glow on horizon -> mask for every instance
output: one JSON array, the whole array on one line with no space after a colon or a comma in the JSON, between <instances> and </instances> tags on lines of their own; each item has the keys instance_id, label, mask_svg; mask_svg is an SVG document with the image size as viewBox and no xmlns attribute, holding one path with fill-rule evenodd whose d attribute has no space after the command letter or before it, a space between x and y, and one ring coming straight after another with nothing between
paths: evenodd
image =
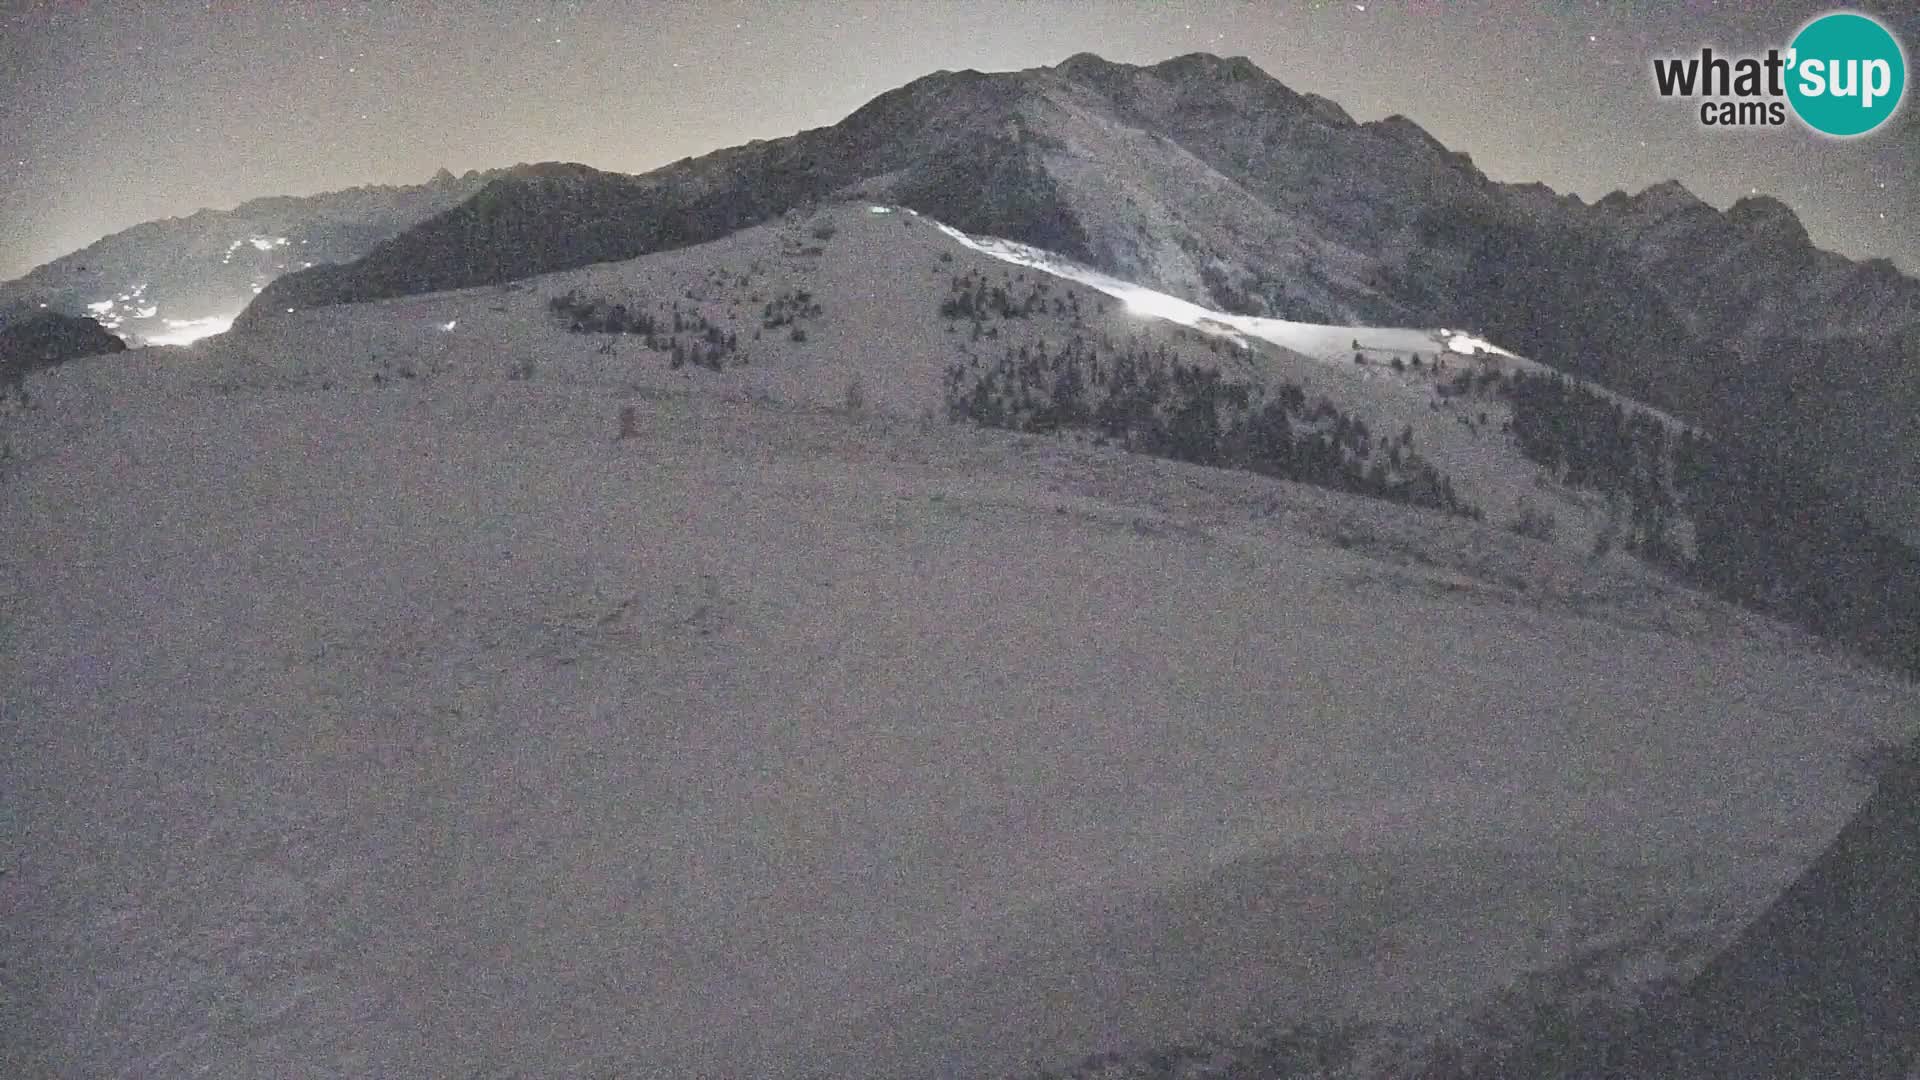
<instances>
[{"instance_id":1,"label":"glow on horizon","mask_svg":"<svg viewBox=\"0 0 1920 1080\"><path fill-rule=\"evenodd\" d=\"M1195 326L1201 319L1213 314L1198 306L1167 294L1140 287L1124 290L1120 296L1129 313L1145 317L1157 318L1187 326Z\"/></svg>"},{"instance_id":2,"label":"glow on horizon","mask_svg":"<svg viewBox=\"0 0 1920 1080\"><path fill-rule=\"evenodd\" d=\"M231 326L237 315L226 315L183 320L169 319L163 320L168 328L164 333L143 336L143 342L148 345L167 346L184 346L205 338L226 332Z\"/></svg>"}]
</instances>

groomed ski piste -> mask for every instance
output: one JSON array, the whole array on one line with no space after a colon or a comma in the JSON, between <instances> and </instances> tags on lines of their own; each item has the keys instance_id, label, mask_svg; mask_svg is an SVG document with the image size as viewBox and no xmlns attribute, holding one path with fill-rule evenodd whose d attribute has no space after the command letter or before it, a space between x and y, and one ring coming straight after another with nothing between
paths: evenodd
<instances>
[{"instance_id":1,"label":"groomed ski piste","mask_svg":"<svg viewBox=\"0 0 1920 1080\"><path fill-rule=\"evenodd\" d=\"M1444 328L1431 330L1318 324L1222 312L1103 273L1042 249L1005 239L972 236L936 220L939 230L968 248L1006 262L1035 269L1083 284L1121 300L1131 311L1231 339L1244 346L1250 337L1329 363L1350 361L1356 341L1362 351L1403 352L1443 352L1470 357L1497 357L1535 367L1541 367L1474 334Z\"/></svg>"},{"instance_id":2,"label":"groomed ski piste","mask_svg":"<svg viewBox=\"0 0 1920 1080\"><path fill-rule=\"evenodd\" d=\"M937 220L928 219L943 233L966 248L1002 261L1037 270L1088 286L1123 302L1132 313L1171 322L1232 341L1246 349L1254 340L1283 348L1312 360L1353 372L1356 351L1385 363L1390 354L1448 354L1508 373L1548 374L1557 370L1501 347L1474 333L1448 328L1431 329L1322 324L1226 313L1109 275L1044 249L1005 239L971 235ZM1673 429L1687 426L1677 418L1577 377L1566 376L1578 385L1632 408L1654 416ZM872 212L892 212L894 208L874 206Z\"/></svg>"}]
</instances>

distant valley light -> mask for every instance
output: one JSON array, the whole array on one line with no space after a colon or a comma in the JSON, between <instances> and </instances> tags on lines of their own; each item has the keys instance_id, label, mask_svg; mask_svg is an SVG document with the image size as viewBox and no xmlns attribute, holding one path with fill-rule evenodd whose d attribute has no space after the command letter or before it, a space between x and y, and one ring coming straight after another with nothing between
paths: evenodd
<instances>
[{"instance_id":1,"label":"distant valley light","mask_svg":"<svg viewBox=\"0 0 1920 1080\"><path fill-rule=\"evenodd\" d=\"M168 329L158 334L145 335L143 339L146 345L175 346L185 345L227 331L233 323L235 316L229 315L182 320L172 319L162 320Z\"/></svg>"}]
</instances>

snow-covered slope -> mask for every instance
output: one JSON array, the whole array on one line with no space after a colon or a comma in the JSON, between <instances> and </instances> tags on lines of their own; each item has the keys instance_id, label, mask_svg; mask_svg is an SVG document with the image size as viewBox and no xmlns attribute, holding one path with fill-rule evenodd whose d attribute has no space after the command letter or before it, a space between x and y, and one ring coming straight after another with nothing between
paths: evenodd
<instances>
[{"instance_id":1,"label":"snow-covered slope","mask_svg":"<svg viewBox=\"0 0 1920 1080\"><path fill-rule=\"evenodd\" d=\"M146 349L30 375L31 405L7 404L0 527L0 737L27 751L0 757L0 932L6 935L0 1071L10 1075L985 1075L1176 1039L1238 1019L1432 1015L1594 942L1636 937L1621 977L1686 962L1730 935L1829 841L1866 794L1849 763L1864 746L1912 731L1913 689L1835 660L1775 625L1688 593L1641 567L1463 521L1263 478L924 420L949 362L1064 334L1139 338L1244 378L1314 376L1353 408L1416 419L1432 457L1485 464L1482 485L1532 483L1498 440L1427 407L1421 384L1271 345L1244 349L1096 297L978 340L936 312L954 276L1024 274L911 216L852 205L676 251L501 287L299 312L183 348ZM634 336L569 332L553 298L603 296L737 338L720 371L671 363ZM769 306L812 313L770 328Z\"/></svg>"},{"instance_id":2,"label":"snow-covered slope","mask_svg":"<svg viewBox=\"0 0 1920 1080\"><path fill-rule=\"evenodd\" d=\"M1409 431L1414 449L1450 477L1466 500L1496 523L1510 523L1528 508L1554 518L1558 543L1586 552L1609 520L1609 508L1594 495L1560 488L1519 456L1504 429L1512 410L1498 396L1448 397L1441 389L1461 371L1542 371L1543 367L1461 330L1323 325L1227 314L1115 278L1061 256L1002 239L975 237L902 208L852 202L745 230L713 243L487 288L254 317L254 324L203 351L244 380L291 378L307 383L397 377L399 369L499 378L529 363L545 378L606 380L646 386L709 385L725 393L837 406L856 380L872 407L910 416L942 413L941 374L951 362L990 361L1023 345L1056 347L1076 336L1121 348L1129 341L1159 343L1192 364L1220 367L1230 378L1262 386L1290 382L1350 413L1384 436ZM566 293L648 311L666 327L676 311L707 320L738 343L723 372L669 368L663 352L648 352L634 337L568 333L547 302ZM997 325L991 338L973 341L965 326L933 315L955 280L969 274L1016 291L1044 278L1082 287L1086 311L1079 318L1049 313ZM767 304L803 291L819 300L823 311L800 321L807 340L792 342L789 325L766 327ZM323 356L306 344L317 338L337 343Z\"/></svg>"},{"instance_id":3,"label":"snow-covered slope","mask_svg":"<svg viewBox=\"0 0 1920 1080\"><path fill-rule=\"evenodd\" d=\"M1356 351L1383 353L1446 353L1519 359L1516 355L1463 331L1327 325L1221 312L1102 272L1033 246L998 238L970 236L950 226L936 223L940 230L964 246L1009 263L1037 268L1059 277L1081 282L1123 301L1129 311L1241 340L1253 338L1328 362L1348 362Z\"/></svg>"},{"instance_id":4,"label":"snow-covered slope","mask_svg":"<svg viewBox=\"0 0 1920 1080\"><path fill-rule=\"evenodd\" d=\"M1129 314L1190 328L1244 348L1259 379L1293 381L1360 417L1377 431L1413 431L1421 451L1451 474L1472 503L1508 522L1524 511L1552 515L1562 541L1584 551L1607 525L1608 509L1598 498L1561 488L1520 458L1504 435L1512 412L1504 400L1463 401L1435 393L1451 372L1548 374L1550 369L1465 330L1318 324L1221 312L1102 272L1052 252L1000 238L971 236L938 221L936 228L960 245L1006 263L1038 269L1116 298ZM1687 427L1670 415L1574 377L1570 382L1654 418L1674 432Z\"/></svg>"}]
</instances>

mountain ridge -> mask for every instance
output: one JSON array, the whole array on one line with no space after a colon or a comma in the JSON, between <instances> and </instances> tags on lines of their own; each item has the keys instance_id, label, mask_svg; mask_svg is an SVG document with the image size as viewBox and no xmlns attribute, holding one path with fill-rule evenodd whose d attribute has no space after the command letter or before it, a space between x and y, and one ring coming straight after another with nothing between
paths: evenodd
<instances>
[{"instance_id":1,"label":"mountain ridge","mask_svg":"<svg viewBox=\"0 0 1920 1080\"><path fill-rule=\"evenodd\" d=\"M115 232L0 284L0 309L53 312L91 318L136 344L144 337L165 337L167 325L232 319L269 281L302 264L349 263L383 240L473 194L493 177L538 174L540 166L519 165L456 175L443 168L423 184L367 184L305 196L271 195L250 199L226 209L203 207L192 213L146 221Z\"/></svg>"},{"instance_id":2,"label":"mountain ridge","mask_svg":"<svg viewBox=\"0 0 1920 1080\"><path fill-rule=\"evenodd\" d=\"M1285 214L1322 218L1322 239L1359 249L1375 263L1389 259L1390 229L1413 215L1405 196L1510 202L1538 211L1547 202L1569 215L1565 224L1598 229L1606 219L1624 217L1636 232L1668 222L1660 211L1678 203L1695 229L1739 232L1788 250L1814 250L1794 212L1771 197L1744 198L1725 211L1717 211L1673 180L1650 186L1638 194L1613 193L1590 205L1564 197L1526 199L1526 190L1551 191L1542 185L1502 184L1488 179L1465 154L1450 150L1402 114L1359 124L1334 102L1292 90L1244 58L1192 52L1150 65L1122 65L1082 51L1055 65L1010 72L938 71L879 95L837 124L683 160L629 179L710 192L733 174L760 169L785 173L757 186L742 176L731 193L746 197L743 217L759 221L805 198L828 198L852 182L887 188L898 171L995 132L1031 142L1026 156L1070 149L1049 126L1048 106L1090 103L1079 91L1091 91L1113 120L1132 121L1147 134L1172 143ZM1887 332L1920 320L1920 283L1881 262L1866 272L1896 296L1880 318L1864 313L1847 326L1850 331ZM1309 198L1343 186L1369 165L1383 171L1406 164L1382 153L1390 149L1415 152L1425 170L1417 183L1384 183L1341 200ZM1109 241L1106 248L1062 251L1124 273L1127 253ZM1637 239L1626 244L1645 273L1661 271L1660 253ZM610 249L639 255L659 242L680 242L670 229L657 238L637 236ZM1822 270L1854 273L1862 264L1823 252ZM1009 238L1033 243L1034 214L1014 223ZM968 215L915 206L971 231ZM306 301L289 285L272 296L298 308ZM1145 283L1178 288L1195 284L1133 273ZM1351 305L1367 291L1348 288L1339 299ZM1323 150L1321 158L1302 160L1302 147ZM819 160L828 149L839 156L831 164ZM1780 235L1766 236L1769 222L1779 225ZM609 184L622 174L597 173ZM588 248L579 259L602 253Z\"/></svg>"},{"instance_id":3,"label":"mountain ridge","mask_svg":"<svg viewBox=\"0 0 1920 1080\"><path fill-rule=\"evenodd\" d=\"M1720 211L1673 180L1587 202L1539 184L1498 183L1404 115L1359 123L1334 102L1289 88L1246 58L1189 52L1148 66L1118 63L1081 51L1052 66L996 73L940 70L878 95L836 124L724 149L630 177L571 162L521 166L393 235L368 240L351 260L295 270L268 283L240 320L267 320L293 309L495 283L702 242L809 203L861 196L914 208L967 231L1033 244L1174 295L1232 311L1313 322L1466 326L1548 363L1728 434L1761 436L1784 423L1803 462L1911 537L1920 538L1920 478L1920 435L1895 424L1889 475L1861 468L1856 436L1842 429L1855 401L1872 400L1920 414L1920 382L1907 373L1905 338L1920 322L1920 283L1884 260L1855 261L1815 248L1794 211L1776 199L1750 196Z\"/></svg>"}]
</instances>

